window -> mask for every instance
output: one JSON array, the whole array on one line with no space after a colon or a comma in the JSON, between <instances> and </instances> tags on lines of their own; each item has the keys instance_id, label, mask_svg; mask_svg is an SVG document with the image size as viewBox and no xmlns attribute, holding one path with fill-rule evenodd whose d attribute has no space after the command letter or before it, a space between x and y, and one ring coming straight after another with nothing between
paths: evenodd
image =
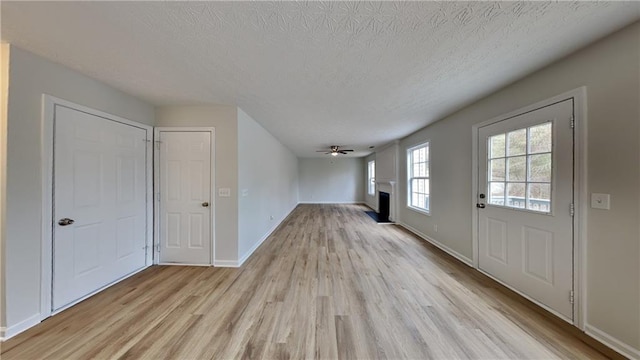
<instances>
[{"instance_id":1,"label":"window","mask_svg":"<svg viewBox=\"0 0 640 360\"><path fill-rule=\"evenodd\" d=\"M492 136L488 140L488 179L489 204L493 205L532 210L547 213L551 211L552 154L552 124L549 122Z\"/></svg>"},{"instance_id":2,"label":"window","mask_svg":"<svg viewBox=\"0 0 640 360\"><path fill-rule=\"evenodd\" d=\"M409 207L421 211L429 213L430 209L430 180L429 157L429 143L427 142L417 146L407 149L408 173L408 197L407 202Z\"/></svg>"},{"instance_id":3,"label":"window","mask_svg":"<svg viewBox=\"0 0 640 360\"><path fill-rule=\"evenodd\" d=\"M374 195L375 193L375 160L373 160L368 162L368 194L370 195Z\"/></svg>"}]
</instances>

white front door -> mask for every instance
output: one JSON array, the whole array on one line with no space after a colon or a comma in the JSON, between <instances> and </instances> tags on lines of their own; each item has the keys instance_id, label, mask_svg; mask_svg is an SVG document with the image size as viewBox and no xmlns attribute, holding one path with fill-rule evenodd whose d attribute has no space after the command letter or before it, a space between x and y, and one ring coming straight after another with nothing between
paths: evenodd
<instances>
[{"instance_id":1,"label":"white front door","mask_svg":"<svg viewBox=\"0 0 640 360\"><path fill-rule=\"evenodd\" d=\"M56 106L55 113L53 243L53 288L52 307L55 311L145 266L146 256L146 130L62 106Z\"/></svg>"},{"instance_id":2,"label":"white front door","mask_svg":"<svg viewBox=\"0 0 640 360\"><path fill-rule=\"evenodd\" d=\"M573 287L573 221L572 217L573 197L573 100L567 100L479 128L478 135L478 192L478 240L479 268L490 275L568 321L573 319L572 291Z\"/></svg>"},{"instance_id":3,"label":"white front door","mask_svg":"<svg viewBox=\"0 0 640 360\"><path fill-rule=\"evenodd\" d=\"M211 217L212 205L211 189L212 131L159 131L159 195L160 217L159 228L160 250L160 263L173 263L197 265L210 265L212 261L211 251L212 241Z\"/></svg>"}]
</instances>

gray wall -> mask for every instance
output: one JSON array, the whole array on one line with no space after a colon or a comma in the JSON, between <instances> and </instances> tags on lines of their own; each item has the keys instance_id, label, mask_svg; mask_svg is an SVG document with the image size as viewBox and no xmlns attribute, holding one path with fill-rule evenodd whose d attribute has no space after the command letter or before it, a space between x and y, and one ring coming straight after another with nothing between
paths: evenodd
<instances>
[{"instance_id":1,"label":"gray wall","mask_svg":"<svg viewBox=\"0 0 640 360\"><path fill-rule=\"evenodd\" d=\"M298 201L298 161L295 155L241 109L238 109L238 182L239 186L238 237L238 255L240 260L245 259L251 252L295 207Z\"/></svg>"},{"instance_id":2,"label":"gray wall","mask_svg":"<svg viewBox=\"0 0 640 360\"><path fill-rule=\"evenodd\" d=\"M3 326L10 327L38 316L40 312L41 268L41 214L44 203L42 195L42 125L42 95L47 94L148 125L154 125L154 110L153 106L90 78L13 46L10 50L8 118L6 201L6 222L3 231L5 250L5 268L6 312Z\"/></svg>"},{"instance_id":3,"label":"gray wall","mask_svg":"<svg viewBox=\"0 0 640 360\"><path fill-rule=\"evenodd\" d=\"M361 158L351 158L329 157L325 158L300 158L298 166L299 168L299 201L303 203L351 203L364 201L365 183L366 179Z\"/></svg>"},{"instance_id":4,"label":"gray wall","mask_svg":"<svg viewBox=\"0 0 640 360\"><path fill-rule=\"evenodd\" d=\"M472 258L471 199L471 160L472 125L585 85L588 93L588 175L587 179L588 193L611 193L611 211L589 209L587 217L588 236L587 245L587 325L600 331L636 349L640 349L640 170L639 162L640 142L640 23L631 26L521 80L402 140L400 153L404 154L408 146L430 138L432 177L431 217L406 209L406 161L400 163L401 207L401 221L468 258ZM438 233L433 231L434 224L438 224Z\"/></svg>"},{"instance_id":5,"label":"gray wall","mask_svg":"<svg viewBox=\"0 0 640 360\"><path fill-rule=\"evenodd\" d=\"M214 230L215 234L215 261L236 262L238 258L238 158L237 108L233 106L176 106L172 107L161 107L157 109L156 127L215 127L215 180L216 194L214 194L215 218ZM217 188L231 188L231 197L217 197Z\"/></svg>"},{"instance_id":6,"label":"gray wall","mask_svg":"<svg viewBox=\"0 0 640 360\"><path fill-rule=\"evenodd\" d=\"M377 188L375 192L374 190L374 195L369 195L367 185L368 187L368 162L372 160L376 160L376 155L377 154L373 153L363 159L364 177L365 183L365 187L363 192L364 196L364 201L366 205L373 209L377 211L378 207L378 203ZM377 169L377 161L376 164L376 173L378 172ZM377 177L377 173L375 176Z\"/></svg>"}]
</instances>

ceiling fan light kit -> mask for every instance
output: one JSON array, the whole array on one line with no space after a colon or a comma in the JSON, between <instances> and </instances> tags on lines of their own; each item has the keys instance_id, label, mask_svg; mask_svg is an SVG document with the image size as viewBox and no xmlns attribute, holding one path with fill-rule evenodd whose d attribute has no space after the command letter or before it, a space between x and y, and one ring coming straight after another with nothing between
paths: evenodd
<instances>
[{"instance_id":1,"label":"ceiling fan light kit","mask_svg":"<svg viewBox=\"0 0 640 360\"><path fill-rule=\"evenodd\" d=\"M328 151L326 150L318 150L315 152L324 152L325 154L329 154L332 156L336 156L339 154L347 155L347 152L352 152L355 150L351 149L340 149L341 146L332 145L334 146L330 146Z\"/></svg>"}]
</instances>

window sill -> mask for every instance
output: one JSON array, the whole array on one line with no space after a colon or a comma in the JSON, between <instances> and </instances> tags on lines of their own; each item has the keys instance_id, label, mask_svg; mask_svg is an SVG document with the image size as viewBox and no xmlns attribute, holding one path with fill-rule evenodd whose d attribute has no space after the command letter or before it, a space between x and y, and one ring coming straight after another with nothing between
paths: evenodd
<instances>
[{"instance_id":1,"label":"window sill","mask_svg":"<svg viewBox=\"0 0 640 360\"><path fill-rule=\"evenodd\" d=\"M414 211L427 216L430 216L430 211L423 209L415 207L408 205L407 204L407 208Z\"/></svg>"}]
</instances>

